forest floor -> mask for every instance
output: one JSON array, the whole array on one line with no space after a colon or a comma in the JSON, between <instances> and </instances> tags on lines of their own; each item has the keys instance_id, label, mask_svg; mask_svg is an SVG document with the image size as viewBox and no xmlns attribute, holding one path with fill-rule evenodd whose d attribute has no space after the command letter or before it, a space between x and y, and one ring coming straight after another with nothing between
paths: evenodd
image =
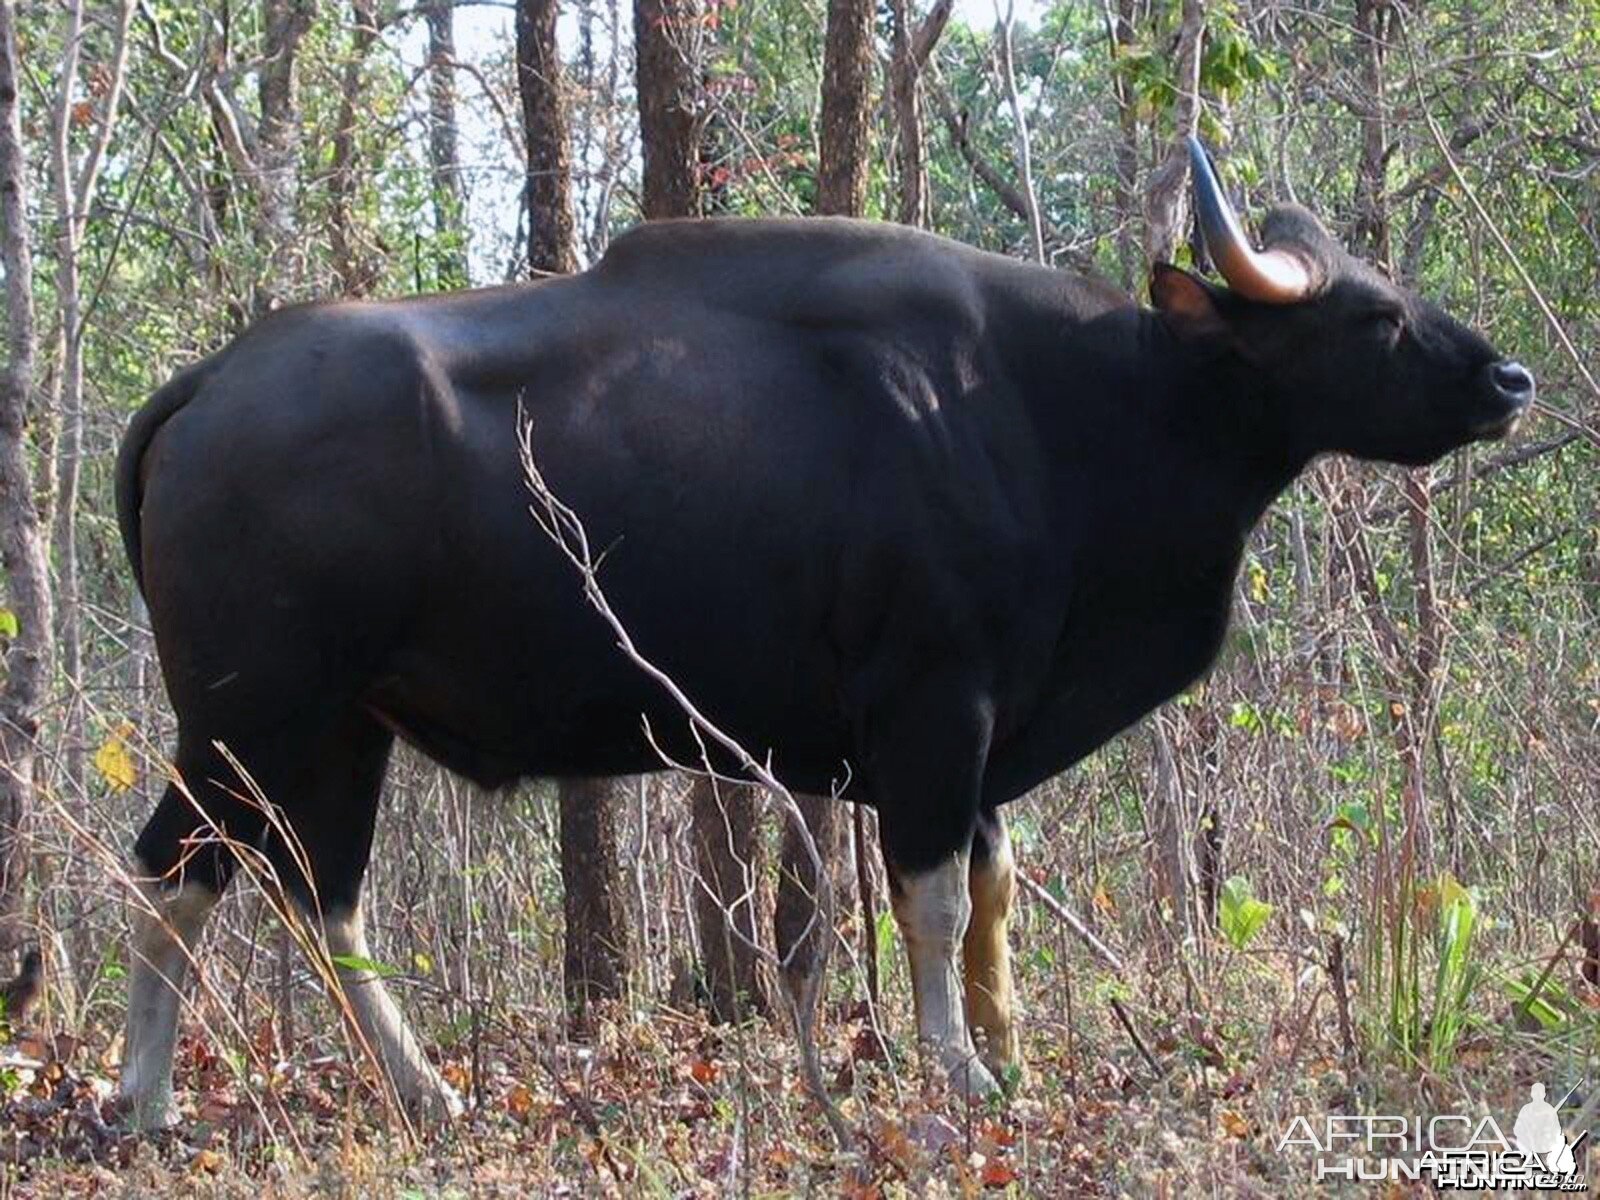
<instances>
[{"instance_id":1,"label":"forest floor","mask_svg":"<svg viewBox=\"0 0 1600 1200\"><path fill-rule=\"evenodd\" d=\"M24 1029L0 1053L0 1197L147 1196L843 1196L853 1198L967 1196L1270 1197L1343 1194L1385 1198L1433 1194L1420 1184L1348 1185L1342 1193L1312 1181L1308 1159L1276 1148L1292 1118L1338 1112L1495 1113L1507 1132L1527 1080L1552 1074L1550 1048L1510 1028L1484 1028L1466 1037L1448 1073L1346 1065L1331 996L1314 988L1295 1006L1293 982L1251 970L1253 1005L1226 986L1210 1008L1243 1014L1224 1020L1158 1018L1150 1005L1133 1006L1134 1042L1099 993L1026 1024L1027 1078L1007 1101L969 1107L911 1065L903 1035L886 1054L861 1003L830 1005L821 1050L834 1097L858 1144L841 1152L802 1085L794 1043L784 1030L759 1018L733 1029L659 1007L646 1014L612 1010L587 1046L552 1036L529 1021L508 1022L441 1057L441 1070L471 1101L470 1115L444 1129L412 1135L347 1051L280 1060L265 1079L213 1050L205 1031L187 1026L177 1055L181 1126L159 1137L135 1138L117 1130L112 1101L118 1045L110 1030L47 1038ZM262 1021L259 1061L272 1061L277 1035Z\"/></svg>"}]
</instances>

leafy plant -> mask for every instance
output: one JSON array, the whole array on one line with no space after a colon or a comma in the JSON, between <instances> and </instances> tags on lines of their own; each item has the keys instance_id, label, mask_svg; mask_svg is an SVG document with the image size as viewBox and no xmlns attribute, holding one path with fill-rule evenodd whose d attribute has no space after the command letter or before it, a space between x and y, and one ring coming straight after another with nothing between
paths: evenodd
<instances>
[{"instance_id":1,"label":"leafy plant","mask_svg":"<svg viewBox=\"0 0 1600 1200\"><path fill-rule=\"evenodd\" d=\"M1514 1012L1520 1021L1532 1020L1545 1032L1558 1032L1570 1023L1574 1014L1580 1012L1582 1007L1563 983L1552 977L1546 977L1541 980L1536 972L1526 971L1516 977L1505 979L1503 988L1512 1000Z\"/></svg>"},{"instance_id":2,"label":"leafy plant","mask_svg":"<svg viewBox=\"0 0 1600 1200\"><path fill-rule=\"evenodd\" d=\"M1477 909L1472 893L1449 874L1445 872L1429 890L1439 913L1436 940L1437 959L1431 1014L1427 1027L1428 1058L1435 1071L1444 1068L1452 1058L1461 1034L1467 1023L1469 1001L1483 975L1482 967L1473 959L1474 935L1478 919Z\"/></svg>"},{"instance_id":3,"label":"leafy plant","mask_svg":"<svg viewBox=\"0 0 1600 1200\"><path fill-rule=\"evenodd\" d=\"M1251 883L1242 876L1233 876L1226 881L1221 892L1219 911L1221 928L1225 938L1237 950L1244 950L1256 937L1274 911L1273 906L1255 897Z\"/></svg>"}]
</instances>

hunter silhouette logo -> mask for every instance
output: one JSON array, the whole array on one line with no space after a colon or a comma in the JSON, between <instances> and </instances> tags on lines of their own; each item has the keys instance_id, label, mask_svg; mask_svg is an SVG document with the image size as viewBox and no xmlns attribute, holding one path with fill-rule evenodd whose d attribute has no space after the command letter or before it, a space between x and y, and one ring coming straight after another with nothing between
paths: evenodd
<instances>
[{"instance_id":1,"label":"hunter silhouette logo","mask_svg":"<svg viewBox=\"0 0 1600 1200\"><path fill-rule=\"evenodd\" d=\"M1552 1174L1562 1177L1575 1175L1577 1171L1577 1153L1587 1136L1586 1132L1580 1133L1570 1143L1563 1131L1557 1107L1545 1101L1545 1087L1541 1082L1530 1086L1530 1101L1521 1108L1512 1131L1519 1150L1535 1158ZM1572 1094L1570 1090L1560 1106L1565 1106Z\"/></svg>"}]
</instances>

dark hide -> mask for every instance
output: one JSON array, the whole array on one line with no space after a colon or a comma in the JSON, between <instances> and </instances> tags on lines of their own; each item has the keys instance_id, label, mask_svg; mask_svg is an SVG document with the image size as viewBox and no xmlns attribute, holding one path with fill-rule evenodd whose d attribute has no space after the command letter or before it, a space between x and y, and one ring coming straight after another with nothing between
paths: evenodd
<instances>
[{"instance_id":1,"label":"dark hide","mask_svg":"<svg viewBox=\"0 0 1600 1200\"><path fill-rule=\"evenodd\" d=\"M640 717L676 757L696 757L680 714L622 655L580 594L576 575L532 518L517 450L519 404L531 420L538 464L605 554L600 580L640 648L796 790L844 793L879 806L890 859L915 871L969 842L979 815L1060 772L1200 676L1219 651L1244 540L1269 503L1317 453L1337 450L1414 464L1507 429L1526 404L1487 342L1344 256L1307 214L1282 209L1267 227L1315 255L1324 286L1293 307L1258 306L1171 268L1157 272L1152 312L1099 284L891 226L835 220L662 223L626 234L591 272L537 284L396 302L326 304L279 311L161 391L134 421L118 464L122 529L146 594L180 734L177 766L234 838L260 840L261 817L212 782L240 789L212 743L225 742L306 842L324 905L351 899L367 858L378 789L393 734L486 786L523 777L631 773L659 767ZM172 868L199 819L173 791L139 841L154 870ZM204 847L187 868L221 885L232 859Z\"/></svg>"}]
</instances>

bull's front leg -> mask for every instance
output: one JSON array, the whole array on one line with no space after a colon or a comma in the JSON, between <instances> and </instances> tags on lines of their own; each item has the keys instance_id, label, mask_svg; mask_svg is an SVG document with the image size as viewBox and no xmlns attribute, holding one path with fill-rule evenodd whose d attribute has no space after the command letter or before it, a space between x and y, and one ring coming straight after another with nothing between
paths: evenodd
<instances>
[{"instance_id":1,"label":"bull's front leg","mask_svg":"<svg viewBox=\"0 0 1600 1200\"><path fill-rule=\"evenodd\" d=\"M908 953L919 1044L930 1059L939 1065L959 1089L972 1096L986 1096L997 1088L994 1078L976 1051L964 1012L962 980L957 957L972 911L968 890L968 851L955 852L933 868L915 873L890 865L891 904Z\"/></svg>"},{"instance_id":2,"label":"bull's front leg","mask_svg":"<svg viewBox=\"0 0 1600 1200\"><path fill-rule=\"evenodd\" d=\"M875 731L862 759L871 764L870 785L880 816L884 857L890 879L892 907L908 953L919 1041L927 1057L941 1067L956 1087L970 1096L985 1096L997 1090L994 1078L976 1052L968 1025L959 956L973 910L969 887L970 848L978 815L978 798L990 734L990 710L979 692L958 679L938 678L899 695L891 708L869 726Z\"/></svg>"},{"instance_id":3,"label":"bull's front leg","mask_svg":"<svg viewBox=\"0 0 1600 1200\"><path fill-rule=\"evenodd\" d=\"M963 944L966 1012L981 1059L999 1080L1020 1080L1024 1069L1017 1026L1008 925L1016 890L1015 866L1008 833L998 810L980 813L971 851L969 885L972 909Z\"/></svg>"}]
</instances>

